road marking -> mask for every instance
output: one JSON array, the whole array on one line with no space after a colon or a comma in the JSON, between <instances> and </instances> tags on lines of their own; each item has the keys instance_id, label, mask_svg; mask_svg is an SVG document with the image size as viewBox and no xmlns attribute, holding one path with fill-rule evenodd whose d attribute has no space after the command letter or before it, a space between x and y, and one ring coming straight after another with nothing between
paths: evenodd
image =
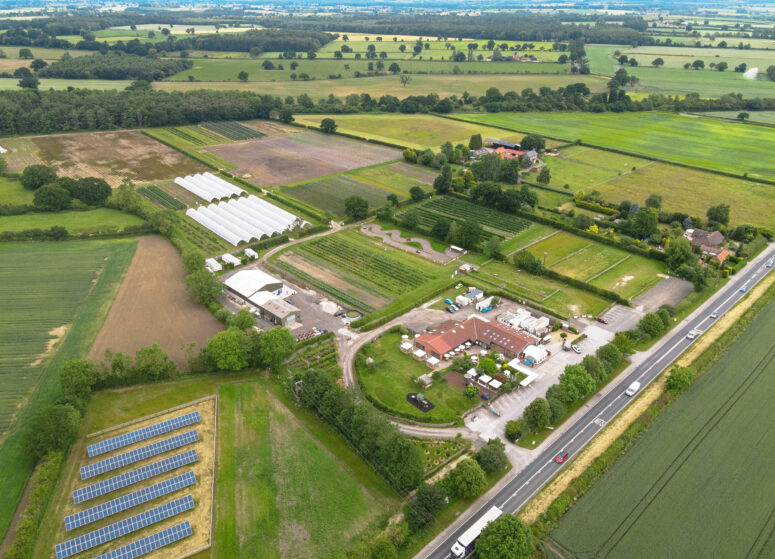
<instances>
[{"instance_id":1,"label":"road marking","mask_svg":"<svg viewBox=\"0 0 775 559\"><path fill-rule=\"evenodd\" d=\"M606 421L599 417L594 420L594 422L595 424L601 426L599 427L603 427L606 425Z\"/></svg>"}]
</instances>

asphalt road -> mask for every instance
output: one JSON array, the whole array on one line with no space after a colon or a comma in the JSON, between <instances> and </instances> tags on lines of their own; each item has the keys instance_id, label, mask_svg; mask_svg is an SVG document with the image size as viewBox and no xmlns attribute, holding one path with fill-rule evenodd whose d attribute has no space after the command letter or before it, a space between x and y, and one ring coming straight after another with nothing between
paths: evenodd
<instances>
[{"instance_id":1,"label":"asphalt road","mask_svg":"<svg viewBox=\"0 0 775 559\"><path fill-rule=\"evenodd\" d=\"M648 359L628 374L617 381L617 387L604 396L554 442L544 450L522 471L518 474L495 496L479 509L471 513L455 532L425 557L429 559L444 559L450 555L450 549L458 537L492 506L497 506L507 513L515 513L525 505L536 493L554 477L564 465L555 463L555 458L558 454L568 452L571 459L597 435L602 428L625 408L632 399L624 395L624 390L635 381L641 382L641 390L649 384L716 321L709 316L715 311L720 317L731 309L746 294L740 291L744 287L750 289L772 270L766 267L767 261L775 257L775 249L769 248L754 263L747 266L714 296L712 304L703 306L701 311L696 311L670 333L665 341L659 344L659 351L654 351L654 359ZM693 341L686 337L692 329L698 331L698 335Z\"/></svg>"}]
</instances>

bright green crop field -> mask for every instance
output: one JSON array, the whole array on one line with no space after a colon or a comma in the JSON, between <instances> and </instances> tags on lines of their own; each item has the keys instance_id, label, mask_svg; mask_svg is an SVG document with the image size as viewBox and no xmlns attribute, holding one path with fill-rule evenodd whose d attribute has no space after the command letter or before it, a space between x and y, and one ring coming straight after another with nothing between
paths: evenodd
<instances>
[{"instance_id":1,"label":"bright green crop field","mask_svg":"<svg viewBox=\"0 0 775 559\"><path fill-rule=\"evenodd\" d=\"M345 212L344 201L351 196L359 196L365 198L371 208L384 206L390 192L372 184L344 175L338 175L327 178L284 189L284 193L313 206L333 214L340 218L345 218Z\"/></svg>"},{"instance_id":2,"label":"bright green crop field","mask_svg":"<svg viewBox=\"0 0 775 559\"><path fill-rule=\"evenodd\" d=\"M33 198L33 191L26 189L22 186L20 181L6 177L0 177L0 205L6 204L11 205L32 204Z\"/></svg>"},{"instance_id":3,"label":"bright green crop field","mask_svg":"<svg viewBox=\"0 0 775 559\"><path fill-rule=\"evenodd\" d=\"M581 113L506 113L461 115L465 120L486 125L496 125L524 132L532 132L570 141L581 139L584 143L618 150L629 153L712 170L775 180L775 160L770 156L775 148L775 129L657 112L642 113L617 113L603 114Z\"/></svg>"},{"instance_id":4,"label":"bright green crop field","mask_svg":"<svg viewBox=\"0 0 775 559\"><path fill-rule=\"evenodd\" d=\"M749 116L747 120L752 123L775 124L775 111L748 111ZM721 118L726 119L737 120L738 115L742 112L747 112L745 111L717 111L713 112L700 113L704 116Z\"/></svg>"},{"instance_id":5,"label":"bright green crop field","mask_svg":"<svg viewBox=\"0 0 775 559\"><path fill-rule=\"evenodd\" d=\"M81 211L68 211L52 213L30 213L18 215L0 217L0 231L21 231L31 229L48 229L54 226L63 226L71 233L85 233L113 231L119 231L129 226L141 225L145 222L140 218L122 211L105 208L100 208L95 210Z\"/></svg>"},{"instance_id":6,"label":"bright green crop field","mask_svg":"<svg viewBox=\"0 0 775 559\"><path fill-rule=\"evenodd\" d=\"M349 172L346 175L377 186L391 193L408 197L410 189L416 185L426 190L430 190L430 186L437 175L436 171L422 167L402 162L396 162L368 167Z\"/></svg>"},{"instance_id":7,"label":"bright green crop field","mask_svg":"<svg viewBox=\"0 0 775 559\"><path fill-rule=\"evenodd\" d=\"M726 353L673 404L656 421L598 483L570 509L551 536L576 557L775 557L775 541L773 537L773 501L762 496L775 494L775 479L771 467L775 457L775 431L770 427L775 419L775 409L771 404L771 395L775 389L775 366L772 333L775 329L775 303L770 303Z\"/></svg>"},{"instance_id":8,"label":"bright green crop field","mask_svg":"<svg viewBox=\"0 0 775 559\"><path fill-rule=\"evenodd\" d=\"M0 491L4 497L0 506L0 534L4 534L15 509L33 465L27 458L22 445L21 428L39 408L51 402L59 391L57 373L65 360L87 355L135 251L136 240L99 241L93 240L52 243L0 243L0 309L0 387L0 436L8 435L0 448Z\"/></svg>"}]
</instances>

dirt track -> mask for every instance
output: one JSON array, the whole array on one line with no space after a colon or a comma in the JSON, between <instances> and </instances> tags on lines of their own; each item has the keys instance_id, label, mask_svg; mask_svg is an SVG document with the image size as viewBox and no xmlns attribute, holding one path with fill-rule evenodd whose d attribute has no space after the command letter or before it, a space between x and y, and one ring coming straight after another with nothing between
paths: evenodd
<instances>
[{"instance_id":1,"label":"dirt track","mask_svg":"<svg viewBox=\"0 0 775 559\"><path fill-rule=\"evenodd\" d=\"M169 242L160 237L143 237L139 241L137 250L114 303L102 328L97 336L89 356L94 359L101 359L106 349L133 354L141 348L157 342L180 367L185 367L187 359L186 345L194 343L200 346L221 329L222 325L204 307L190 299L184 287L185 274L179 254Z\"/></svg>"}]
</instances>

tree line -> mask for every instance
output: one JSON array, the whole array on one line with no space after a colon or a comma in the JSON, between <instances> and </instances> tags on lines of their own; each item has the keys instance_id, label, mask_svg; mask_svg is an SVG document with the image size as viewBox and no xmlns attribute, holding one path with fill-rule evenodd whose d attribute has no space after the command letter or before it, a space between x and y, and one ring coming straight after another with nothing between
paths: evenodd
<instances>
[{"instance_id":1,"label":"tree line","mask_svg":"<svg viewBox=\"0 0 775 559\"><path fill-rule=\"evenodd\" d=\"M180 58L172 59L165 59L153 57L144 57L131 54L115 53L97 54L85 56L73 57L65 53L62 58L39 70L36 76L45 78L80 79L135 80L156 81L191 68L194 64L188 60Z\"/></svg>"}]
</instances>

